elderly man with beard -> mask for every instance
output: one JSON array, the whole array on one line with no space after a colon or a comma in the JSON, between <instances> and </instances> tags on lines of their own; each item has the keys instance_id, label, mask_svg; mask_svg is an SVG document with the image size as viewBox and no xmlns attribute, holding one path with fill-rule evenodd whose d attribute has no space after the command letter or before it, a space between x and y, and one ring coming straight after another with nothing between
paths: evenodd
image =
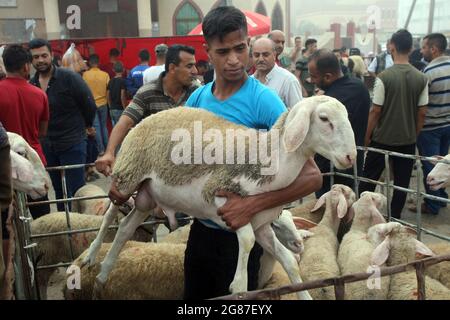
<instances>
[{"instance_id":1,"label":"elderly man with beard","mask_svg":"<svg viewBox=\"0 0 450 320\"><path fill-rule=\"evenodd\" d=\"M302 91L298 79L290 72L280 67L275 63L276 55L276 44L270 39L266 38L262 38L255 41L253 45L253 50L252 54L256 68L256 72L253 76L263 84L275 91L281 99L287 108L291 108L300 101L302 100Z\"/></svg>"}]
</instances>

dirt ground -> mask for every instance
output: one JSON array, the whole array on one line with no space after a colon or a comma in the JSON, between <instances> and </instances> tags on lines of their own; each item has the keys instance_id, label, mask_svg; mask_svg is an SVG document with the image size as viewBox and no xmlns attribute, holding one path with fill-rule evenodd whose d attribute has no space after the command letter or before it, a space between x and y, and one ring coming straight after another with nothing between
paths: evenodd
<instances>
[{"instance_id":1,"label":"dirt ground","mask_svg":"<svg viewBox=\"0 0 450 320\"><path fill-rule=\"evenodd\" d=\"M438 216L422 215L422 224L425 229L450 237L450 211L448 207L441 210ZM50 280L47 293L49 300L64 300L63 289L66 283L65 276L66 268L59 268L53 275ZM409 196L408 201L402 213L402 219L409 223L416 224L416 213L411 212L407 207L414 203L414 198ZM99 186L104 189L106 194L109 189L110 179L103 177L91 183ZM422 237L422 241L427 244L443 241L433 236L424 234ZM162 239L168 232L167 228L163 225L158 228L158 234L157 232L158 239ZM416 172L414 172L411 181L410 188L415 190L416 186ZM53 206L51 211L56 210L56 206ZM53 199L54 195L50 194L50 198ZM314 197L312 195L304 200ZM450 188L446 190L450 193Z\"/></svg>"}]
</instances>

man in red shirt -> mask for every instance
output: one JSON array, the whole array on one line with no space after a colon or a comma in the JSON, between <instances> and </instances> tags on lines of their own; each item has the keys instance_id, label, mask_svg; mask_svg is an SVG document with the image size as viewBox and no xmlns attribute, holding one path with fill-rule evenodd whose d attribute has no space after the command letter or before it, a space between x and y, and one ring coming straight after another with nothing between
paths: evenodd
<instances>
[{"instance_id":1,"label":"man in red shirt","mask_svg":"<svg viewBox=\"0 0 450 320\"><path fill-rule=\"evenodd\" d=\"M3 59L7 75L5 79L0 82L0 119L7 131L16 133L22 136L38 154L45 166L46 160L40 143L39 138L46 135L49 116L49 109L47 96L43 91L28 83L31 65L31 57L28 51L19 45L10 45L3 51ZM48 204L47 206L29 207L34 218L50 212ZM38 201L47 200L47 197Z\"/></svg>"}]
</instances>

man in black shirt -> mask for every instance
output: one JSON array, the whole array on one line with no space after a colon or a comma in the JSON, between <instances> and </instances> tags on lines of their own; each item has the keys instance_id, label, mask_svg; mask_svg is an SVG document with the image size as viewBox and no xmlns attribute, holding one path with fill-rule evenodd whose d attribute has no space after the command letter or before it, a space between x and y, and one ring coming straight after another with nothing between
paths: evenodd
<instances>
[{"instance_id":1,"label":"man in black shirt","mask_svg":"<svg viewBox=\"0 0 450 320\"><path fill-rule=\"evenodd\" d=\"M52 65L52 48L46 40L35 39L28 43L32 57L32 63L37 72L30 82L47 93L49 102L50 114L47 137L41 141L47 161L48 167L82 164L86 164L86 129L91 132L96 109L96 105L90 89L80 76L72 71ZM67 170L66 175L67 189L69 198L73 196L77 190L85 184L84 168ZM61 199L63 195L60 172L50 172L50 174L57 199ZM60 202L57 206L60 211L64 211L64 205Z\"/></svg>"},{"instance_id":2,"label":"man in black shirt","mask_svg":"<svg viewBox=\"0 0 450 320\"><path fill-rule=\"evenodd\" d=\"M110 81L107 88L107 96L111 119L114 127L122 114L123 110L127 107L126 88L126 84L123 75L124 69L123 64L119 61L114 64L113 69L116 75Z\"/></svg>"},{"instance_id":3,"label":"man in black shirt","mask_svg":"<svg viewBox=\"0 0 450 320\"><path fill-rule=\"evenodd\" d=\"M338 59L331 51L323 49L314 53L309 59L308 67L312 82L320 89L324 91L324 94L337 99L346 107L355 136L355 141L357 146L364 146L364 140L368 122L368 116L371 102L369 92L362 82L357 79L346 76L344 76ZM322 173L330 172L330 162L317 154L315 160ZM330 181L329 177L324 177L323 182L323 188L315 195L320 196L330 190ZM353 188L354 184L353 179L349 179L341 177L335 177L335 183L343 184ZM363 151L358 151L357 163L358 175L362 172L364 156ZM353 175L353 168L342 172Z\"/></svg>"}]
</instances>

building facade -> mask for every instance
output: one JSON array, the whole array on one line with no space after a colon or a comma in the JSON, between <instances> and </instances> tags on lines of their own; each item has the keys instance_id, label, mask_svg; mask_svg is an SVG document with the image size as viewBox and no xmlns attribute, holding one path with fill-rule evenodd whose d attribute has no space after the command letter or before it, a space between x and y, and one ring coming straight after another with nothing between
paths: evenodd
<instances>
[{"instance_id":1,"label":"building facade","mask_svg":"<svg viewBox=\"0 0 450 320\"><path fill-rule=\"evenodd\" d=\"M223 5L233 5L242 10L254 11L269 16L272 20L272 29L280 29L289 34L290 19L286 12L290 12L290 0L155 0L0 0L0 43L19 42L25 42L35 37L42 37L50 40L57 39L83 38L120 37L140 37L185 35L202 21L203 17L213 8Z\"/></svg>"}]
</instances>

